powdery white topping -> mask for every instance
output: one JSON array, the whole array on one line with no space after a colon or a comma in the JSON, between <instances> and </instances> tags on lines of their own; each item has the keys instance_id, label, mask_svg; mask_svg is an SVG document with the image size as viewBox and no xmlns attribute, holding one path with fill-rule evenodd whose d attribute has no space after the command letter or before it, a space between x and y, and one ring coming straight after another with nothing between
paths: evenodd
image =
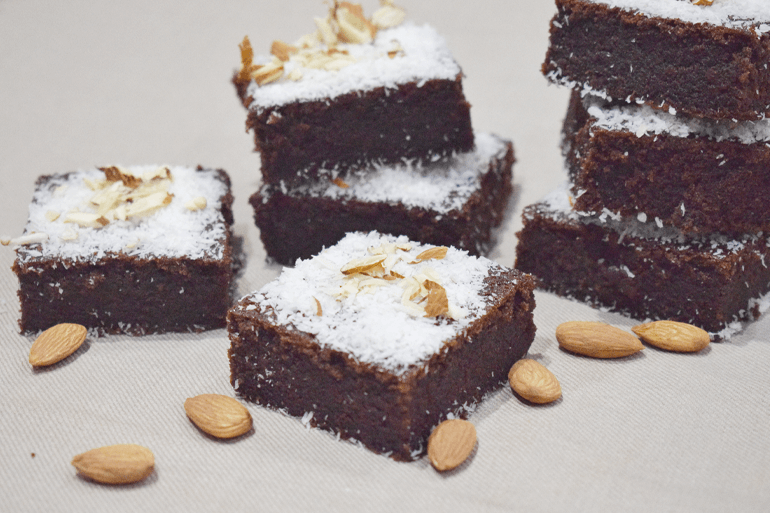
<instances>
[{"instance_id":1,"label":"powdery white topping","mask_svg":"<svg viewBox=\"0 0 770 513\"><path fill-rule=\"evenodd\" d=\"M169 167L173 179L168 192L174 196L170 204L145 217L112 222L101 228L82 227L72 223L64 223L65 213L76 208L84 211L94 211L87 205L95 193L85 184L84 178L95 180L104 179L104 173L98 169L82 170L66 175L57 175L36 190L29 208L29 217L25 232L42 232L49 236L41 245L22 246L16 251L21 263L38 257L93 262L121 252L127 255L143 258L164 257L184 257L192 259L218 259L223 257L222 241L225 237L226 223L220 211L221 203L220 198L227 193L227 186L219 178L219 174L213 170L199 172L189 167ZM199 196L206 198L207 208L191 212L184 204ZM158 165L127 167L135 176L158 169ZM62 214L54 221L49 221L45 215L49 210ZM66 240L70 231L77 232L75 240Z\"/></svg>"},{"instance_id":2,"label":"powdery white topping","mask_svg":"<svg viewBox=\"0 0 770 513\"><path fill-rule=\"evenodd\" d=\"M586 97L583 101L589 115L596 119L595 126L614 131L627 131L635 134L639 137L650 135L666 133L673 136L685 138L691 135L713 139L717 141L733 140L748 144L770 141L770 120L734 122L717 122L709 120L690 118L653 109L648 106L605 106L597 99Z\"/></svg>"},{"instance_id":3,"label":"powdery white topping","mask_svg":"<svg viewBox=\"0 0 770 513\"><path fill-rule=\"evenodd\" d=\"M724 258L729 254L735 254L745 249L747 245L764 239L762 231L756 234L744 234L738 239L719 234L697 237L688 237L677 228L669 225L663 225L660 220L642 213L632 217L624 217L605 208L602 212L583 212L574 210L570 202L572 186L569 182L565 182L546 195L540 202L547 208L548 212L540 212L555 219L564 217L584 223L604 226L615 231L621 235L618 243L635 238L656 240L671 245L672 250L681 250L692 248L709 253L716 258Z\"/></svg>"},{"instance_id":4,"label":"powdery white topping","mask_svg":"<svg viewBox=\"0 0 770 513\"><path fill-rule=\"evenodd\" d=\"M590 3L601 4L631 12L637 12L649 17L657 17L680 20L693 23L702 23L733 28L748 28L753 26L760 33L770 32L770 3L766 0L715 0L711 6L701 6L695 5L688 0L585 0Z\"/></svg>"},{"instance_id":5,"label":"powdery white topping","mask_svg":"<svg viewBox=\"0 0 770 513\"><path fill-rule=\"evenodd\" d=\"M461 71L451 54L443 38L430 25L418 26L408 22L394 28L378 31L373 44L338 44L337 49L346 50L357 61L337 71L329 71L318 69L301 68L303 78L297 82L285 80L260 86L252 82L248 88L248 93L254 100L250 107L259 110L268 107L287 104L299 101L309 101L329 99L355 91L369 91L379 87L393 89L402 84L418 81L418 85L433 79L454 79ZM400 44L403 53L391 58L386 54L394 48L394 40ZM284 65L286 75L290 74L296 64L287 61ZM269 56L256 59L257 64L270 62Z\"/></svg>"},{"instance_id":6,"label":"powdery white topping","mask_svg":"<svg viewBox=\"0 0 770 513\"><path fill-rule=\"evenodd\" d=\"M507 149L506 142L492 134L480 133L475 136L475 151L456 155L449 160L423 166L412 162L396 165L376 165L371 169L352 174L344 179L349 188L341 188L330 181L309 185L302 185L292 190L289 194L307 196L319 196L335 199L356 199L361 201L399 203L409 207L422 207L442 214L452 210L462 208L472 194L480 189L482 175L487 172L490 161L494 158L503 158ZM321 174L335 175L334 170L320 170Z\"/></svg>"},{"instance_id":7,"label":"powdery white topping","mask_svg":"<svg viewBox=\"0 0 770 513\"><path fill-rule=\"evenodd\" d=\"M443 260L433 259L410 265L416 255L433 246L413 243L409 252L397 251L405 256L392 270L406 277L418 274L428 267L434 269L440 277L449 302L462 308L466 315L456 322L445 318L412 317L401 304L402 289L395 280L388 285L337 300L332 294L345 283L340 268L353 259L370 255L367 248L380 246L384 243L406 243L409 239L372 233L350 233L336 245L307 260L298 260L295 268L285 268L279 277L248 297L256 303L273 308L272 322L282 325L292 325L297 329L314 335L321 346L347 353L356 359L401 374L440 351L446 343L487 312L487 302L479 295L483 288L483 281L498 265L486 258L470 256L465 252L451 247ZM316 299L322 306L322 316L317 316Z\"/></svg>"}]
</instances>

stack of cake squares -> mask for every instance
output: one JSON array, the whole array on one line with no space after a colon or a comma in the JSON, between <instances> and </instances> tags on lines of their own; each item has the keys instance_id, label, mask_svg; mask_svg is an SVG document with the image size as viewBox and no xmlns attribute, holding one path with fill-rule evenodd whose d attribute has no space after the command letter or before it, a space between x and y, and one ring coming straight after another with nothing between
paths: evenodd
<instances>
[{"instance_id":1,"label":"stack of cake squares","mask_svg":"<svg viewBox=\"0 0 770 513\"><path fill-rule=\"evenodd\" d=\"M462 71L433 27L404 22L404 11L387 0L369 19L359 5L335 1L327 18L315 18L317 30L291 45L275 40L269 57L256 58L247 38L241 45L242 67L232 78L242 102L248 111L247 128L253 130L261 161L262 187L249 198L268 257L281 264L293 265L298 258L306 259L342 239L347 232L374 230L399 235L425 243L457 247L475 255L484 254L490 245L492 228L501 222L510 194L514 157L512 144L494 135L472 132L469 107L462 90Z\"/></svg>"},{"instance_id":2,"label":"stack of cake squares","mask_svg":"<svg viewBox=\"0 0 770 513\"><path fill-rule=\"evenodd\" d=\"M563 129L563 149L568 180L539 203L525 207L515 266L540 278L545 289L640 319L666 319L692 323L708 331L715 338L728 338L741 328L741 321L757 317L768 305L770 212L770 86L770 1L758 0L556 0L557 12L551 23L550 46L542 69L549 81L573 89Z\"/></svg>"}]
</instances>

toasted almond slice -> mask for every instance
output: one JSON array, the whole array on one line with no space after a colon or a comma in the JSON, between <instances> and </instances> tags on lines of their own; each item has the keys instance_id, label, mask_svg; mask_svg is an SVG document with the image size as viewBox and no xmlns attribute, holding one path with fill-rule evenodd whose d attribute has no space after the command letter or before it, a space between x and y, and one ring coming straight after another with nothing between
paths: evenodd
<instances>
[{"instance_id":1,"label":"toasted almond slice","mask_svg":"<svg viewBox=\"0 0 770 513\"><path fill-rule=\"evenodd\" d=\"M252 428L252 417L246 408L234 398L217 394L203 394L186 400L184 406L187 415L194 424L207 434L219 438L232 438L243 435Z\"/></svg>"},{"instance_id":2,"label":"toasted almond slice","mask_svg":"<svg viewBox=\"0 0 770 513\"><path fill-rule=\"evenodd\" d=\"M279 40L276 40L272 42L270 53L275 56L280 60L285 62L289 60L290 56L298 51L297 48Z\"/></svg>"},{"instance_id":3,"label":"toasted almond slice","mask_svg":"<svg viewBox=\"0 0 770 513\"><path fill-rule=\"evenodd\" d=\"M169 204L173 200L173 195L166 192L157 192L141 198L126 206L126 214L128 217L137 216L146 216Z\"/></svg>"},{"instance_id":4,"label":"toasted almond slice","mask_svg":"<svg viewBox=\"0 0 770 513\"><path fill-rule=\"evenodd\" d=\"M386 255L374 255L352 260L346 264L341 268L341 272L346 275L356 274L370 269L376 266L386 259Z\"/></svg>"},{"instance_id":5,"label":"toasted almond slice","mask_svg":"<svg viewBox=\"0 0 770 513\"><path fill-rule=\"evenodd\" d=\"M283 74L283 66L279 64L271 63L260 66L255 66L251 74L251 78L256 81L257 84L261 86L279 80Z\"/></svg>"},{"instance_id":6,"label":"toasted almond slice","mask_svg":"<svg viewBox=\"0 0 770 513\"><path fill-rule=\"evenodd\" d=\"M86 340L87 329L82 325L70 323L62 323L49 328L39 335L30 348L29 359L30 364L37 367L42 366L46 366L54 364L73 354L82 344Z\"/></svg>"},{"instance_id":7,"label":"toasted almond slice","mask_svg":"<svg viewBox=\"0 0 770 513\"><path fill-rule=\"evenodd\" d=\"M48 240L48 236L46 233L38 232L32 232L13 238L2 238L2 245L7 246L10 244L15 245L25 245L36 244L44 242Z\"/></svg>"},{"instance_id":8,"label":"toasted almond slice","mask_svg":"<svg viewBox=\"0 0 770 513\"><path fill-rule=\"evenodd\" d=\"M75 212L70 212L65 216L64 223L73 223L83 227L100 228L108 224L110 222L105 217L97 213Z\"/></svg>"},{"instance_id":9,"label":"toasted almond slice","mask_svg":"<svg viewBox=\"0 0 770 513\"><path fill-rule=\"evenodd\" d=\"M519 396L532 403L543 404L552 402L560 398L562 394L560 383L556 378L551 371L535 360L525 358L518 361L511 368L508 375L510 386Z\"/></svg>"},{"instance_id":10,"label":"toasted almond slice","mask_svg":"<svg viewBox=\"0 0 770 513\"><path fill-rule=\"evenodd\" d=\"M250 43L248 36L244 36L242 43L239 46L241 54L241 69L237 77L237 82L248 82L251 78L251 74L253 70L253 55L254 57L253 49Z\"/></svg>"},{"instance_id":11,"label":"toasted almond slice","mask_svg":"<svg viewBox=\"0 0 770 513\"><path fill-rule=\"evenodd\" d=\"M698 352L710 344L710 336L706 331L690 324L675 321L661 320L635 326L630 329L645 342L652 345L665 350L677 352Z\"/></svg>"},{"instance_id":12,"label":"toasted almond slice","mask_svg":"<svg viewBox=\"0 0 770 513\"><path fill-rule=\"evenodd\" d=\"M456 468L465 461L472 452L476 444L476 433L475 426L468 421L460 419L445 420L433 430L428 440L428 457L433 467L440 471L446 471Z\"/></svg>"},{"instance_id":13,"label":"toasted almond slice","mask_svg":"<svg viewBox=\"0 0 770 513\"><path fill-rule=\"evenodd\" d=\"M415 264L426 260L433 259L437 259L439 260L445 258L448 250L447 246L441 246L439 247L434 247L424 251L419 254L414 262L408 262L411 264Z\"/></svg>"},{"instance_id":14,"label":"toasted almond slice","mask_svg":"<svg viewBox=\"0 0 770 513\"><path fill-rule=\"evenodd\" d=\"M349 188L349 186L343 179L339 177L335 177L333 181L334 184L341 188L345 189Z\"/></svg>"},{"instance_id":15,"label":"toasted almond slice","mask_svg":"<svg viewBox=\"0 0 770 513\"><path fill-rule=\"evenodd\" d=\"M150 475L154 468L154 455L149 449L135 444L119 444L90 450L74 457L71 463L75 466L79 473L97 482L108 484L127 484L141 481Z\"/></svg>"},{"instance_id":16,"label":"toasted almond slice","mask_svg":"<svg viewBox=\"0 0 770 513\"><path fill-rule=\"evenodd\" d=\"M111 167L100 168L105 174L106 180L110 182L121 181L126 186L130 188L138 187L142 182L141 178L135 176L129 171L118 166L109 166Z\"/></svg>"},{"instance_id":17,"label":"toasted almond slice","mask_svg":"<svg viewBox=\"0 0 770 513\"><path fill-rule=\"evenodd\" d=\"M598 358L617 358L626 356L636 353L644 348L639 339L627 332L602 322L577 321L571 321L560 324L556 329L556 337L560 347L568 351L587 356Z\"/></svg>"},{"instance_id":18,"label":"toasted almond slice","mask_svg":"<svg viewBox=\"0 0 770 513\"><path fill-rule=\"evenodd\" d=\"M423 285L428 290L427 303L425 306L425 317L433 317L444 314L448 312L448 303L446 291L442 285L430 280L426 280Z\"/></svg>"},{"instance_id":19,"label":"toasted almond slice","mask_svg":"<svg viewBox=\"0 0 770 513\"><path fill-rule=\"evenodd\" d=\"M168 166L161 166L153 170L146 172L142 175L142 180L145 182L157 181L159 180L163 181L168 180L169 182L174 180Z\"/></svg>"},{"instance_id":20,"label":"toasted almond slice","mask_svg":"<svg viewBox=\"0 0 770 513\"><path fill-rule=\"evenodd\" d=\"M322 41L327 45L332 46L337 43L337 37L333 30L329 18L324 18L314 17L314 21L318 29Z\"/></svg>"},{"instance_id":21,"label":"toasted almond slice","mask_svg":"<svg viewBox=\"0 0 770 513\"><path fill-rule=\"evenodd\" d=\"M372 24L379 29L385 29L394 27L400 25L405 20L406 12L402 9L392 4L385 4L373 13L372 18Z\"/></svg>"},{"instance_id":22,"label":"toasted almond slice","mask_svg":"<svg viewBox=\"0 0 770 513\"><path fill-rule=\"evenodd\" d=\"M298 81L302 79L303 75L302 69L296 68L287 74L287 79L294 81Z\"/></svg>"},{"instance_id":23,"label":"toasted almond slice","mask_svg":"<svg viewBox=\"0 0 770 513\"><path fill-rule=\"evenodd\" d=\"M185 204L185 208L192 211L201 210L205 209L207 205L207 201L205 197L202 196L198 196L189 201Z\"/></svg>"}]
</instances>

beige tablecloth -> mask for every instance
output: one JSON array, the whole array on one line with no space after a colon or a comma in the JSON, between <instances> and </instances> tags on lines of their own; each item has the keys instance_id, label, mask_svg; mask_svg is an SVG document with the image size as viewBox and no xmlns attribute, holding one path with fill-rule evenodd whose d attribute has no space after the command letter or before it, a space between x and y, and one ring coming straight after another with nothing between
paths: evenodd
<instances>
[{"instance_id":1,"label":"beige tablecloth","mask_svg":"<svg viewBox=\"0 0 770 513\"><path fill-rule=\"evenodd\" d=\"M226 331L141 337L114 336L90 339L75 356L49 370L33 371L26 361L31 339L18 335L17 281L10 269L14 253L0 247L0 509L7 511L674 511L770 511L769 317L750 325L741 335L694 355L676 355L648 348L637 356L615 361L590 360L559 351L554 336L555 326L566 320L602 320L627 329L636 322L539 291L535 316L538 332L530 354L548 366L562 382L564 399L545 407L523 405L507 388L490 395L470 418L478 430L478 446L471 460L453 472L440 475L424 460L400 464L315 429L307 430L299 420L249 404L255 422L252 434L227 443L203 436L184 416L184 398L207 392L230 394ZM238 44L247 33L258 52L266 52L274 38L290 41L314 29L312 18L326 12L321 1L72 1L0 0L0 235L20 235L36 176L97 165L150 163L199 164L227 169L234 180L236 232L245 238L249 264L238 286L243 294L261 286L279 273L279 266L268 264L246 199L259 185L259 160L229 77L239 62ZM491 258L512 266L520 211L562 181L559 132L568 92L548 85L539 70L547 44L548 22L555 10L551 0L485 0L477 2L402 0L412 19L433 24L445 37L466 75L465 88L475 128L513 138L517 153L511 214ZM152 448L157 462L155 474L143 483L122 487L102 486L77 477L70 458L93 447L127 441ZM364 8L371 13L376 2L367 0Z\"/></svg>"}]
</instances>

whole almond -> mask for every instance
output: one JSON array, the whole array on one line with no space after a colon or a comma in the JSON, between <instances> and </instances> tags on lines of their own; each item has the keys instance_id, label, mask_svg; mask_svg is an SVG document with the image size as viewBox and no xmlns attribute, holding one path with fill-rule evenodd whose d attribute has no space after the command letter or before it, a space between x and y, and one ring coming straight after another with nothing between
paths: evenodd
<instances>
[{"instance_id":1,"label":"whole almond","mask_svg":"<svg viewBox=\"0 0 770 513\"><path fill-rule=\"evenodd\" d=\"M645 348L638 338L627 332L602 322L579 321L571 321L560 324L556 329L556 338L561 348L582 355L597 358L618 358L633 354Z\"/></svg>"},{"instance_id":2,"label":"whole almond","mask_svg":"<svg viewBox=\"0 0 770 513\"><path fill-rule=\"evenodd\" d=\"M433 430L428 441L428 457L433 467L440 471L450 470L462 464L472 452L476 443L476 431L473 423L460 419L445 420Z\"/></svg>"},{"instance_id":3,"label":"whole almond","mask_svg":"<svg viewBox=\"0 0 770 513\"><path fill-rule=\"evenodd\" d=\"M234 398L217 394L203 394L186 400L184 406L187 415L196 426L209 435L219 438L232 438L243 435L252 428L252 417L246 408Z\"/></svg>"},{"instance_id":4,"label":"whole almond","mask_svg":"<svg viewBox=\"0 0 770 513\"><path fill-rule=\"evenodd\" d=\"M645 342L652 345L665 350L679 352L697 352L709 345L710 340L709 334L704 330L690 324L674 321L662 320L639 325L630 329Z\"/></svg>"},{"instance_id":5,"label":"whole almond","mask_svg":"<svg viewBox=\"0 0 770 513\"><path fill-rule=\"evenodd\" d=\"M29 359L29 363L35 366L47 366L59 362L73 353L79 348L86 339L87 329L83 325L68 323L58 324L46 330L38 336L30 348Z\"/></svg>"},{"instance_id":6,"label":"whole almond","mask_svg":"<svg viewBox=\"0 0 770 513\"><path fill-rule=\"evenodd\" d=\"M154 466L154 455L148 448L134 444L121 444L97 448L75 456L71 463L75 466L79 473L97 482L109 484L126 484L141 481L152 473Z\"/></svg>"},{"instance_id":7,"label":"whole almond","mask_svg":"<svg viewBox=\"0 0 770 513\"><path fill-rule=\"evenodd\" d=\"M535 360L529 359L521 359L514 364L510 370L508 376L510 385L515 392L524 399L533 403L542 404L553 402L561 397L562 393L560 383L550 370Z\"/></svg>"}]
</instances>

